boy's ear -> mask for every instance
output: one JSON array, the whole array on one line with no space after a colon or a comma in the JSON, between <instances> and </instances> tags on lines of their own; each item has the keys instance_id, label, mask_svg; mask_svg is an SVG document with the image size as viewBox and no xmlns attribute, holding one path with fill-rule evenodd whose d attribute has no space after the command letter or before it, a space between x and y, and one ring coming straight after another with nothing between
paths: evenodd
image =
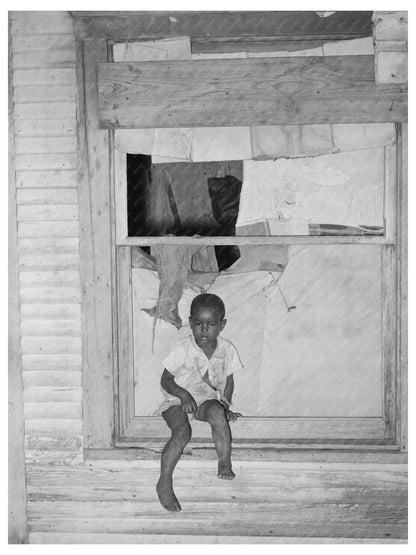
<instances>
[{"instance_id":1,"label":"boy's ear","mask_svg":"<svg viewBox=\"0 0 416 555\"><path fill-rule=\"evenodd\" d=\"M221 323L221 330L223 330L227 322L227 319L223 319Z\"/></svg>"}]
</instances>

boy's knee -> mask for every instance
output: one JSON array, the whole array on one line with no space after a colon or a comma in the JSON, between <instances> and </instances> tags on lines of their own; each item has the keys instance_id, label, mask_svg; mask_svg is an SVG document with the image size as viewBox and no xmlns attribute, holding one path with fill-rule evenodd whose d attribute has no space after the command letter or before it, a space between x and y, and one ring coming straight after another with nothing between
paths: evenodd
<instances>
[{"instance_id":1,"label":"boy's knee","mask_svg":"<svg viewBox=\"0 0 416 555\"><path fill-rule=\"evenodd\" d=\"M224 408L219 402L215 402L208 408L207 415L209 423L213 425L223 425L226 421L225 413Z\"/></svg>"},{"instance_id":2,"label":"boy's knee","mask_svg":"<svg viewBox=\"0 0 416 555\"><path fill-rule=\"evenodd\" d=\"M191 436L191 428L189 424L188 425L179 427L174 429L172 433L172 438L175 439L181 443L181 444L185 445L190 442Z\"/></svg>"}]
</instances>

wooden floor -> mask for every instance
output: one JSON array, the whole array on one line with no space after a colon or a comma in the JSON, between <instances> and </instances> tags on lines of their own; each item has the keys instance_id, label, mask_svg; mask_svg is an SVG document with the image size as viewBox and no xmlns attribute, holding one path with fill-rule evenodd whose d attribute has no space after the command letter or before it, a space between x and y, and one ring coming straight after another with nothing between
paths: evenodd
<instances>
[{"instance_id":1,"label":"wooden floor","mask_svg":"<svg viewBox=\"0 0 416 555\"><path fill-rule=\"evenodd\" d=\"M162 509L155 494L159 463L155 460L108 460L90 460L83 466L27 466L29 543L321 543L405 543L407 536L407 466L403 464L288 462L255 461L233 462L237 477L230 482L217 479L215 460L181 460L175 474L175 489L182 506L182 513L169 514Z\"/></svg>"}]
</instances>

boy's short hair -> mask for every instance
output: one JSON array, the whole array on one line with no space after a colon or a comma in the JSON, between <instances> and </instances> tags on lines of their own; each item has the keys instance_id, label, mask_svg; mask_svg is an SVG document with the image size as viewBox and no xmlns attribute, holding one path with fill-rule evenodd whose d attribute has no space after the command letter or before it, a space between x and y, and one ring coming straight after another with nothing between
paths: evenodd
<instances>
[{"instance_id":1,"label":"boy's short hair","mask_svg":"<svg viewBox=\"0 0 416 555\"><path fill-rule=\"evenodd\" d=\"M220 297L214 294L207 293L203 293L196 296L192 301L190 309L190 314L191 318L194 311L198 308L213 308L217 310L219 314L221 320L223 320L225 316L225 307L224 303Z\"/></svg>"}]
</instances>

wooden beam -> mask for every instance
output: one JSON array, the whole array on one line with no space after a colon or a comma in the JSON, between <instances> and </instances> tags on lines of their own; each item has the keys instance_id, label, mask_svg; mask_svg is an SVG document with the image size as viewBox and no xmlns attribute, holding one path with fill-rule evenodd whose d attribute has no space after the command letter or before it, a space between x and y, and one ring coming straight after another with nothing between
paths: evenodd
<instances>
[{"instance_id":1,"label":"wooden beam","mask_svg":"<svg viewBox=\"0 0 416 555\"><path fill-rule=\"evenodd\" d=\"M226 126L337 123L356 123L407 121L407 92L405 87L392 85L377 85L374 81L374 56L332 56L320 57L249 59L233 59L157 62L99 63L99 92L100 126L104 128L147 128L200 126L205 127Z\"/></svg>"},{"instance_id":2,"label":"wooden beam","mask_svg":"<svg viewBox=\"0 0 416 555\"><path fill-rule=\"evenodd\" d=\"M189 36L193 38L242 37L275 37L288 38L310 36L324 36L328 39L355 38L359 36L372 36L371 11L338 11L328 17L320 17L316 11L294 11L210 12L104 12L88 12L76 11L71 12L75 19L75 31L78 38L103 38L116 40L131 39L153 39L174 36Z\"/></svg>"},{"instance_id":3,"label":"wooden beam","mask_svg":"<svg viewBox=\"0 0 416 555\"><path fill-rule=\"evenodd\" d=\"M9 270L8 277L8 320L9 334L8 357L8 392L9 396L8 431L9 435L8 452L8 483L9 523L8 540L10 544L18 544L27 543L26 499L24 446L23 389L23 380L20 323L19 280L16 205L16 187L14 153L13 98L12 73L12 47L9 16L9 136L9 189L8 212L8 238L9 242L8 261Z\"/></svg>"},{"instance_id":4,"label":"wooden beam","mask_svg":"<svg viewBox=\"0 0 416 555\"><path fill-rule=\"evenodd\" d=\"M397 221L398 245L397 281L398 327L397 343L398 385L398 399L400 409L398 414L399 430L399 445L404 452L408 452L408 128L407 124L399 125L398 136L398 215Z\"/></svg>"},{"instance_id":5,"label":"wooden beam","mask_svg":"<svg viewBox=\"0 0 416 555\"><path fill-rule=\"evenodd\" d=\"M84 421L85 447L112 447L114 434L113 379L112 276L109 156L108 133L98 128L98 111L96 91L96 67L98 62L107 60L107 43L102 40L88 40L81 42L77 40L78 115L78 159L80 244L82 295L82 329L84 404Z\"/></svg>"}]
</instances>

